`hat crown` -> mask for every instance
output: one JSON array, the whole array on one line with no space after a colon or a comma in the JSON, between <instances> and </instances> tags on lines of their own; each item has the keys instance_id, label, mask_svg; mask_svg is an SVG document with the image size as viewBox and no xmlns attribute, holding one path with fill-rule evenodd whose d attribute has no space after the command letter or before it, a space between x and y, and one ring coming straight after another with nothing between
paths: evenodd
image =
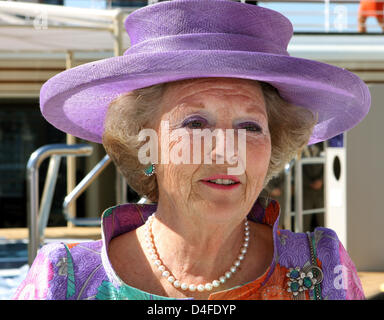
<instances>
[{"instance_id":1,"label":"hat crown","mask_svg":"<svg viewBox=\"0 0 384 320\"><path fill-rule=\"evenodd\" d=\"M293 33L293 28L291 22L283 15L275 11L260 7L256 5L245 4L229 0L176 0L162 2L139 9L130 14L125 21L125 27L130 39L132 46L148 40L152 40L160 37L193 34L218 34L223 33L237 35L243 35L265 40L278 46L282 49L286 50Z\"/></svg>"},{"instance_id":2,"label":"hat crown","mask_svg":"<svg viewBox=\"0 0 384 320\"><path fill-rule=\"evenodd\" d=\"M131 39L131 45L123 55L83 64L59 73L44 83L40 91L40 108L45 118L52 124L61 130L86 140L101 143L104 130L104 122L110 103L124 93L162 83L195 78L218 77L247 79L266 82L275 87L282 98L289 102L308 109L318 115L318 122L314 128L309 144L320 142L335 136L353 127L366 116L370 106L370 91L361 79L349 71L321 62L290 56L285 48L292 35L292 25L283 15L269 9L227 0L173 0L159 3L139 9L129 15L124 24Z\"/></svg>"}]
</instances>

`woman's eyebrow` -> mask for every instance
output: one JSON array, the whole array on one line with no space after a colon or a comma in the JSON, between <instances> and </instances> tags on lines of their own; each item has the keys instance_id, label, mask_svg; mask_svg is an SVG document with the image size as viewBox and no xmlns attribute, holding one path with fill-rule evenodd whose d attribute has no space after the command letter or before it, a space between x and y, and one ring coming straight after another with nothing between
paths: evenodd
<instances>
[{"instance_id":1,"label":"woman's eyebrow","mask_svg":"<svg viewBox=\"0 0 384 320\"><path fill-rule=\"evenodd\" d=\"M176 105L175 106L172 110L171 113L175 116L184 116L187 114L189 114L195 110L197 110L194 112L204 116L209 117L211 118L203 103L187 103L183 102L185 103L180 103Z\"/></svg>"},{"instance_id":2,"label":"woman's eyebrow","mask_svg":"<svg viewBox=\"0 0 384 320\"><path fill-rule=\"evenodd\" d=\"M187 102L183 102L178 104L175 106L179 107L188 108L186 107L195 108L205 109L205 105L201 102L199 103Z\"/></svg>"},{"instance_id":3,"label":"woman's eyebrow","mask_svg":"<svg viewBox=\"0 0 384 320\"><path fill-rule=\"evenodd\" d=\"M267 119L267 115L265 111L263 111L258 108L252 107L248 107L250 108L247 108L245 112L249 114L254 114L258 116L260 116L260 114L263 118Z\"/></svg>"},{"instance_id":4,"label":"woman's eyebrow","mask_svg":"<svg viewBox=\"0 0 384 320\"><path fill-rule=\"evenodd\" d=\"M265 111L261 110L261 106L256 104L254 104L250 106L245 110L245 113L252 114L259 116L262 116L266 121L267 119L267 115ZM181 108L201 109L206 109L205 105L201 102L197 103L191 102L184 102L177 104L176 107Z\"/></svg>"}]
</instances>

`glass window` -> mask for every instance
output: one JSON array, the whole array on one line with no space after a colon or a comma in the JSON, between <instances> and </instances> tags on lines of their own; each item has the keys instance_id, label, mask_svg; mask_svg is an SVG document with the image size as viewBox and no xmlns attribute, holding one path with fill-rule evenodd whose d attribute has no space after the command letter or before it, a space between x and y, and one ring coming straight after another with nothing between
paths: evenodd
<instances>
[{"instance_id":1,"label":"glass window","mask_svg":"<svg viewBox=\"0 0 384 320\"><path fill-rule=\"evenodd\" d=\"M37 99L31 100L2 99L0 102L0 227L27 227L26 192L26 166L30 156L34 151L45 144L56 143L65 143L65 134L52 126L42 117L39 108L39 103ZM53 207L61 206L65 190L65 161L62 162L55 193L61 195L61 203L53 203ZM49 161L45 159L40 168L40 193L43 191L45 176Z\"/></svg>"}]
</instances>

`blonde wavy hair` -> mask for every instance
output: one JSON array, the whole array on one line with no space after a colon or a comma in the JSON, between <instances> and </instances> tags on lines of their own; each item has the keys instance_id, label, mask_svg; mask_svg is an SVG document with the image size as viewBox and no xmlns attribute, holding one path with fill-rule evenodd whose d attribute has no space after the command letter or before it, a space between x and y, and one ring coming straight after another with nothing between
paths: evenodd
<instances>
[{"instance_id":1,"label":"blonde wavy hair","mask_svg":"<svg viewBox=\"0 0 384 320\"><path fill-rule=\"evenodd\" d=\"M102 140L105 150L125 178L127 183L136 193L147 198L153 202L157 202L158 196L158 187L155 175L148 177L144 174L144 169L149 165L143 165L138 159L138 151L145 142L139 141L138 137L140 130L152 127L164 93L167 87L172 84L191 80L187 79L174 82L158 84L122 94L110 103L105 120ZM293 159L307 144L317 120L314 114L305 108L288 103L280 97L277 89L265 82L259 82L265 99L269 127L271 138L271 156L268 171L264 182L264 186L284 168L285 164Z\"/></svg>"}]
</instances>

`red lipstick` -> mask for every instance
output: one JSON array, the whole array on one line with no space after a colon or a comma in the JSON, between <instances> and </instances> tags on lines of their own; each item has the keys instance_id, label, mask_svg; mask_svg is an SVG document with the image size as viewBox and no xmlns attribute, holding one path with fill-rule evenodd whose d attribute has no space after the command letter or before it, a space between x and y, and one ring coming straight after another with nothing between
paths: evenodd
<instances>
[{"instance_id":1,"label":"red lipstick","mask_svg":"<svg viewBox=\"0 0 384 320\"><path fill-rule=\"evenodd\" d=\"M203 179L203 181L206 181L218 179L226 179L231 180L235 182L240 182L240 181L236 176L220 174L216 174L218 175L214 175L207 178Z\"/></svg>"},{"instance_id":2,"label":"red lipstick","mask_svg":"<svg viewBox=\"0 0 384 320\"><path fill-rule=\"evenodd\" d=\"M229 175L217 174L219 175L214 175L209 177L202 180L200 181L204 184L210 187L222 190L231 190L238 187L240 184L240 182L238 178L234 176ZM208 181L211 180L215 180L218 179L224 179L231 180L236 183L227 185L225 184L219 184L212 182Z\"/></svg>"}]
</instances>

